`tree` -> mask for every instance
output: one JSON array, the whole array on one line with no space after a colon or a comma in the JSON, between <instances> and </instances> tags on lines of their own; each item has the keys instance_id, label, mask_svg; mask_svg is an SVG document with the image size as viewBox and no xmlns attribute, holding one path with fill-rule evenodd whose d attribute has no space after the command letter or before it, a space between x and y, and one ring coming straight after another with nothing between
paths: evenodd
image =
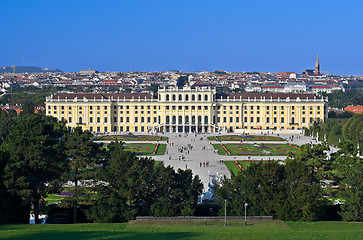
<instances>
[{"instance_id":1,"label":"tree","mask_svg":"<svg viewBox=\"0 0 363 240\"><path fill-rule=\"evenodd\" d=\"M108 159L104 164L103 168L99 169L96 179L95 192L94 197L91 201L91 207L87 214L88 218L96 222L124 222L134 218L138 212L147 212L150 205L148 201L152 198L154 177L153 170L154 164L153 160L146 158L138 159L135 153L124 151L123 143L117 142L109 144Z\"/></svg>"},{"instance_id":2,"label":"tree","mask_svg":"<svg viewBox=\"0 0 363 240\"><path fill-rule=\"evenodd\" d=\"M298 220L309 221L318 220L321 215L324 203L322 199L321 188L318 182L310 178L314 177L310 173L308 166L304 162L293 159L287 159L285 165L281 165L274 161L254 163L230 179L225 179L222 186L215 191L221 207L220 215L224 214L224 200L227 199L227 214L240 216L244 214L244 202L248 203L247 215L256 216L266 215L285 220Z\"/></svg>"},{"instance_id":3,"label":"tree","mask_svg":"<svg viewBox=\"0 0 363 240\"><path fill-rule=\"evenodd\" d=\"M362 204L363 200L363 162L361 158L345 154L338 157L340 171L343 176L340 186L339 194L345 201L341 206L341 210L339 213L344 221L363 221L363 208Z\"/></svg>"},{"instance_id":4,"label":"tree","mask_svg":"<svg viewBox=\"0 0 363 240\"><path fill-rule=\"evenodd\" d=\"M326 152L329 149L326 143L321 143L323 144L307 144L300 146L301 151L300 151L294 155L290 154L289 157L290 159L293 158L299 161L301 161L307 164L310 168L311 173L312 177L311 180L317 179L314 177L318 177L318 179L321 179L328 175L330 170L329 167L330 163L327 159Z\"/></svg>"},{"instance_id":5,"label":"tree","mask_svg":"<svg viewBox=\"0 0 363 240\"><path fill-rule=\"evenodd\" d=\"M9 192L7 187L5 186L4 179L4 172L5 168L8 163L9 159L9 153L1 147L0 149L0 214L0 224L22 223L24 224L28 223L29 219L29 207L22 199L19 195Z\"/></svg>"},{"instance_id":6,"label":"tree","mask_svg":"<svg viewBox=\"0 0 363 240\"><path fill-rule=\"evenodd\" d=\"M108 159L105 163L103 168L99 169L97 177L94 197L91 201L91 208L87 213L88 219L98 222L123 222L132 219L137 215L170 216L191 215L194 211L199 195L202 190L202 184L197 175L193 178L191 170L184 171L179 169L176 173L172 167L166 167L162 164L155 165L155 162L150 158L138 158L135 153L125 151L122 143L113 143L109 145Z\"/></svg>"},{"instance_id":7,"label":"tree","mask_svg":"<svg viewBox=\"0 0 363 240\"><path fill-rule=\"evenodd\" d=\"M286 180L284 190L285 198L280 207L277 215L279 219L297 221L310 221L319 220L323 212L325 202L322 197L322 191L319 183L313 179L311 173L310 175L308 166L302 161L294 159L286 159L285 174Z\"/></svg>"},{"instance_id":8,"label":"tree","mask_svg":"<svg viewBox=\"0 0 363 240\"><path fill-rule=\"evenodd\" d=\"M203 186L198 176L193 177L191 170L183 170L179 169L175 172L171 166L166 167L161 164L156 167L155 175L156 179L156 188L154 194L155 194L151 208L151 215L156 216L168 216L193 215L197 204L198 198L202 191Z\"/></svg>"},{"instance_id":9,"label":"tree","mask_svg":"<svg viewBox=\"0 0 363 240\"><path fill-rule=\"evenodd\" d=\"M66 181L70 180L70 181L74 182L74 187L69 191L74 194L72 197L68 198L63 201L63 206L70 206L74 208L74 223L78 222L77 221L77 211L78 203L86 193L88 188L87 186L87 180L90 180L94 178L94 166L101 163L102 156L99 144L93 142L92 139L93 135L87 130L83 131L81 127L76 127L67 133L64 138L65 142L65 152L69 160L68 166L68 170L62 178Z\"/></svg>"},{"instance_id":10,"label":"tree","mask_svg":"<svg viewBox=\"0 0 363 240\"><path fill-rule=\"evenodd\" d=\"M64 124L58 122L56 118L51 117L47 117L43 115L31 115L31 116L17 119L16 123L12 127L5 143L10 154L8 163L4 169L4 182L10 193L21 196L26 202L33 205L35 216L35 222L38 223L39 206L40 200L46 197L53 180L57 180L63 173L67 162L64 152L64 143L61 138L65 132L66 128Z\"/></svg>"}]
</instances>

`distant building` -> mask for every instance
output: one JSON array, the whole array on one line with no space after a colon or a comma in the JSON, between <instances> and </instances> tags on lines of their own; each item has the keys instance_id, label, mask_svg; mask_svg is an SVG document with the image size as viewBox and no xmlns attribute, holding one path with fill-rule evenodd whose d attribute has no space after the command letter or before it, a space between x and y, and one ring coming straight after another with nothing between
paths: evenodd
<instances>
[{"instance_id":1,"label":"distant building","mask_svg":"<svg viewBox=\"0 0 363 240\"><path fill-rule=\"evenodd\" d=\"M271 85L267 84L262 86L262 91L265 92L276 92L274 93L280 92L284 92L284 88L282 86L278 85Z\"/></svg>"},{"instance_id":2,"label":"distant building","mask_svg":"<svg viewBox=\"0 0 363 240\"><path fill-rule=\"evenodd\" d=\"M318 54L317 55L315 66L315 70L314 73L316 74L320 74L320 65L319 61Z\"/></svg>"},{"instance_id":3,"label":"distant building","mask_svg":"<svg viewBox=\"0 0 363 240\"><path fill-rule=\"evenodd\" d=\"M22 106L20 105L8 105L8 104L4 106L0 106L1 110L3 110L7 112L5 113L9 113L9 111L13 110L19 115L23 110L22 111Z\"/></svg>"},{"instance_id":4,"label":"distant building","mask_svg":"<svg viewBox=\"0 0 363 240\"><path fill-rule=\"evenodd\" d=\"M306 92L307 88L307 85L303 82L290 82L286 84L284 88L284 92Z\"/></svg>"},{"instance_id":5,"label":"distant building","mask_svg":"<svg viewBox=\"0 0 363 240\"><path fill-rule=\"evenodd\" d=\"M93 75L97 73L98 73L98 71L90 69L88 70L84 70L79 72L80 74L87 75Z\"/></svg>"},{"instance_id":6,"label":"distant building","mask_svg":"<svg viewBox=\"0 0 363 240\"><path fill-rule=\"evenodd\" d=\"M258 84L249 84L245 87L245 91L248 92L261 92L262 89L261 88Z\"/></svg>"},{"instance_id":7,"label":"distant building","mask_svg":"<svg viewBox=\"0 0 363 240\"><path fill-rule=\"evenodd\" d=\"M363 113L363 106L348 106L343 110L345 111L349 111L354 113L359 114Z\"/></svg>"},{"instance_id":8,"label":"distant building","mask_svg":"<svg viewBox=\"0 0 363 240\"><path fill-rule=\"evenodd\" d=\"M320 75L320 65L318 55L317 56L315 64L315 69L313 70L309 69L305 69L302 74L309 75L309 76Z\"/></svg>"}]
</instances>

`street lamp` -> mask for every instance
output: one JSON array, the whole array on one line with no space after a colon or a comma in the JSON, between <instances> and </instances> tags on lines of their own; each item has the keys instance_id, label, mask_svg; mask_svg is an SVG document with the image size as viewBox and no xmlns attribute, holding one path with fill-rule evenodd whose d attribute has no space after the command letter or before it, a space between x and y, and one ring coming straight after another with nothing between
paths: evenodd
<instances>
[{"instance_id":1,"label":"street lamp","mask_svg":"<svg viewBox=\"0 0 363 240\"><path fill-rule=\"evenodd\" d=\"M246 213L247 205L248 205L246 201L245 203L245 226L247 226L247 222Z\"/></svg>"},{"instance_id":2,"label":"street lamp","mask_svg":"<svg viewBox=\"0 0 363 240\"><path fill-rule=\"evenodd\" d=\"M225 217L224 226L227 226L226 217L226 204L227 200L225 198Z\"/></svg>"}]
</instances>

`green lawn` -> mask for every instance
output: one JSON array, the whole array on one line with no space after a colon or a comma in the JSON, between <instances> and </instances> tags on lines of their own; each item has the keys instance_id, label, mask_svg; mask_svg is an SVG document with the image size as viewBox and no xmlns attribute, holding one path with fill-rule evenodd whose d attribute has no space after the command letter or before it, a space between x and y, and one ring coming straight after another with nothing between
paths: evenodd
<instances>
[{"instance_id":1,"label":"green lawn","mask_svg":"<svg viewBox=\"0 0 363 240\"><path fill-rule=\"evenodd\" d=\"M230 154L227 153L225 149L221 146L221 144L213 144L213 146L217 151L218 149L218 154L223 155L233 155L231 156L242 155L273 156L286 155L290 152L298 152L299 146L294 144L293 145L283 144L247 144L239 143L241 144L236 144L232 143L234 144L222 144L228 150Z\"/></svg>"},{"instance_id":2,"label":"green lawn","mask_svg":"<svg viewBox=\"0 0 363 240\"><path fill-rule=\"evenodd\" d=\"M224 161L224 163L230 172L233 172L236 176L240 170L237 165L234 161ZM260 161L255 161L241 160L237 160L240 165L245 169L251 164L253 163L257 163Z\"/></svg>"},{"instance_id":3,"label":"green lawn","mask_svg":"<svg viewBox=\"0 0 363 240\"><path fill-rule=\"evenodd\" d=\"M125 151L133 151L138 155L148 156L157 155L164 155L166 150L166 144L159 144L159 146L155 154L152 154L156 145L156 143L126 143L124 144L125 148ZM108 144L103 144L103 147L107 149L108 149Z\"/></svg>"},{"instance_id":4,"label":"green lawn","mask_svg":"<svg viewBox=\"0 0 363 240\"><path fill-rule=\"evenodd\" d=\"M224 161L224 163L228 169L231 173L233 172L236 176L240 170L237 165L237 164L233 162L235 161Z\"/></svg>"},{"instance_id":5,"label":"green lawn","mask_svg":"<svg viewBox=\"0 0 363 240\"><path fill-rule=\"evenodd\" d=\"M152 154L156 145L157 144L145 143L128 143L130 144L125 144L125 150L128 151L132 151L136 153L138 155L164 155L166 150L166 144L160 144L155 154Z\"/></svg>"},{"instance_id":6,"label":"green lawn","mask_svg":"<svg viewBox=\"0 0 363 240\"><path fill-rule=\"evenodd\" d=\"M286 140L280 137L274 136L256 135L247 135L249 136L241 135L223 135L219 136L216 136L208 137L208 140L217 141L215 140L224 141L257 141L255 142L262 141L286 141Z\"/></svg>"},{"instance_id":7,"label":"green lawn","mask_svg":"<svg viewBox=\"0 0 363 240\"><path fill-rule=\"evenodd\" d=\"M107 136L102 136L96 137L92 140L99 141L145 141L143 142L150 141L165 141L169 138L166 137L149 135L111 135Z\"/></svg>"},{"instance_id":8,"label":"green lawn","mask_svg":"<svg viewBox=\"0 0 363 240\"><path fill-rule=\"evenodd\" d=\"M363 233L363 223L335 222L285 222L277 220L248 220L249 225L246 228L241 221L228 221L227 226L223 226L223 220L209 220L205 226L205 220L184 221L186 220L177 220L173 221L132 221L128 223L112 224L87 224L53 225L0 225L0 239L6 239L10 240L17 239L34 239L41 240L45 239L60 240L87 239L91 240L110 239L196 239L258 239L289 239L298 240L302 239L311 240L327 240L362 239Z\"/></svg>"},{"instance_id":9,"label":"green lawn","mask_svg":"<svg viewBox=\"0 0 363 240\"><path fill-rule=\"evenodd\" d=\"M46 200L48 205L51 204L55 204L61 202L61 200L62 200L66 197L62 196L57 196L54 194L48 194L46 199L44 200Z\"/></svg>"}]
</instances>

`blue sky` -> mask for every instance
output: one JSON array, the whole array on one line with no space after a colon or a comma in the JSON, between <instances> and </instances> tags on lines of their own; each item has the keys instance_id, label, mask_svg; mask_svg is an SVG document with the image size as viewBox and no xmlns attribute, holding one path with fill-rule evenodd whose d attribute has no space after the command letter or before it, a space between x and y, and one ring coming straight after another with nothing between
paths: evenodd
<instances>
[{"instance_id":1,"label":"blue sky","mask_svg":"<svg viewBox=\"0 0 363 240\"><path fill-rule=\"evenodd\" d=\"M243 1L186 0L150 1L134 0L124 1L102 0L96 1L74 0L50 1L28 0L0 0L0 48L0 67L14 65L27 65L61 69L65 71L78 71L91 68L101 71L157 71L174 70L197 71L201 70L252 71L289 71L302 72L305 68L313 69L315 61L318 52L322 70L335 74L351 75L363 75L363 1L307 0L293 1L265 0Z\"/></svg>"}]
</instances>

